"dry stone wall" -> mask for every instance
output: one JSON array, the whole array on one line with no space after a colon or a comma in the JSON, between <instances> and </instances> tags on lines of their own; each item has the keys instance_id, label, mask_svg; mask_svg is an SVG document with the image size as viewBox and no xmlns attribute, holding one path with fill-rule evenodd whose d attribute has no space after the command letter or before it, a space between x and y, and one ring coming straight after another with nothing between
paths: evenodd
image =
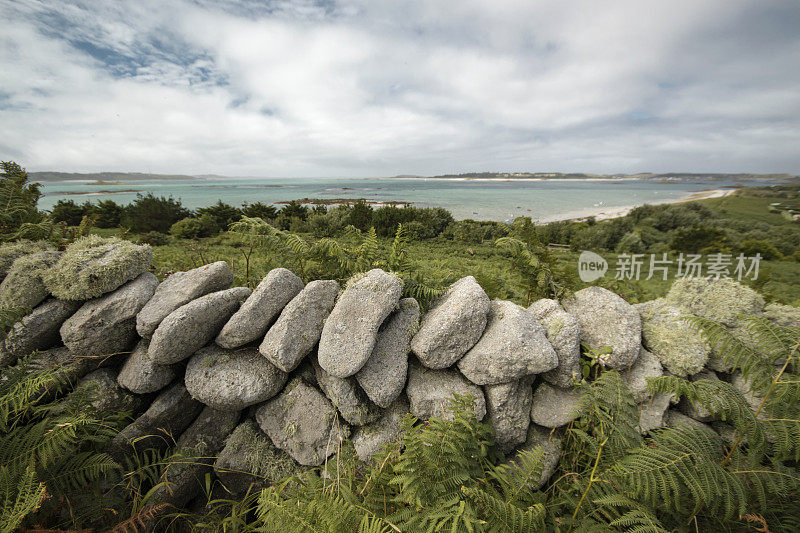
<instances>
[{"instance_id":1,"label":"dry stone wall","mask_svg":"<svg viewBox=\"0 0 800 533\"><path fill-rule=\"evenodd\" d=\"M453 394L473 395L475 416L493 424L497 446L511 458L520 450L544 447L545 466L539 486L545 483L559 461L563 428L580 414L582 398L573 384L580 378L580 345L614 349L600 363L621 371L640 409L641 432L676 423L708 424L722 433L730 428L702 408L647 391L647 378L671 373L696 379L726 379L749 395L748 384L738 375L729 374L719 356L680 319L693 314L718 320L745 339L738 314L755 313L785 324L800 324L799 309L767 305L754 291L730 280L678 280L665 298L633 306L611 291L597 287L584 288L562 302L541 299L526 309L508 301L491 301L472 276L459 280L421 316L417 301L401 297L402 283L395 275L376 269L355 277L343 289L334 280L305 283L287 269L273 269L254 290L232 286L234 278L226 262L219 262L170 275L160 283L147 270L152 252L145 246L94 237L78 241L62 252L31 245L0 248L0 256L13 259L3 266L0 300L27 303L33 310L15 325L0 346L0 368L34 351L33 366L56 369L77 386L96 390L100 409L132 411L136 419L115 438L111 453L120 460L138 448L182 447L202 459L173 468L171 491L160 491L152 500L184 505L201 491L207 473L214 473L232 493L242 493L252 484L261 487L304 468L319 465L335 454L341 439L351 438L359 458L367 462L384 444L399 438L401 418L408 412L421 419L445 416Z\"/></svg>"}]
</instances>

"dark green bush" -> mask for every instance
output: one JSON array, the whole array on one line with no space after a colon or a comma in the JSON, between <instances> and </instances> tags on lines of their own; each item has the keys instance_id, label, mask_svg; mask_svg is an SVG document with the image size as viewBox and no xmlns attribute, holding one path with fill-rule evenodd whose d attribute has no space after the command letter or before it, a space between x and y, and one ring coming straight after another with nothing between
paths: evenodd
<instances>
[{"instance_id":1,"label":"dark green bush","mask_svg":"<svg viewBox=\"0 0 800 533\"><path fill-rule=\"evenodd\" d=\"M192 217L181 219L171 226L169 231L174 237L189 239L195 239L217 235L220 231L216 221L210 214L205 214L199 217Z\"/></svg>"},{"instance_id":2,"label":"dark green bush","mask_svg":"<svg viewBox=\"0 0 800 533\"><path fill-rule=\"evenodd\" d=\"M696 226L678 229L674 234L670 242L671 249L682 252L693 253L699 253L703 250L723 251L719 247L727 244L727 239L723 231L717 228L705 225L698 225Z\"/></svg>"},{"instance_id":3,"label":"dark green bush","mask_svg":"<svg viewBox=\"0 0 800 533\"><path fill-rule=\"evenodd\" d=\"M153 246L162 246L168 244L169 240L167 235L156 231L152 231L144 234L140 236L138 240L139 244L147 244Z\"/></svg>"},{"instance_id":4,"label":"dark green bush","mask_svg":"<svg viewBox=\"0 0 800 533\"><path fill-rule=\"evenodd\" d=\"M91 209L91 214L95 220L95 225L99 228L114 228L119 226L123 212L124 207L111 200L105 200L100 202Z\"/></svg>"},{"instance_id":5,"label":"dark green bush","mask_svg":"<svg viewBox=\"0 0 800 533\"><path fill-rule=\"evenodd\" d=\"M81 205L76 204L73 200L65 200L61 199L55 204L51 210L51 217L54 222L63 222L70 226L75 226L79 225L84 216L91 213L92 205L88 202Z\"/></svg>"},{"instance_id":6,"label":"dark green bush","mask_svg":"<svg viewBox=\"0 0 800 533\"><path fill-rule=\"evenodd\" d=\"M225 231L229 228L231 224L241 219L242 215L241 210L218 200L216 204L208 207L200 208L196 209L196 216L201 217L207 215L212 218L219 231Z\"/></svg>"},{"instance_id":7,"label":"dark green bush","mask_svg":"<svg viewBox=\"0 0 800 533\"><path fill-rule=\"evenodd\" d=\"M242 215L253 218L260 218L264 220L271 220L277 217L278 212L274 205L267 205L261 202L249 203L245 202L240 210Z\"/></svg>"},{"instance_id":8,"label":"dark green bush","mask_svg":"<svg viewBox=\"0 0 800 533\"><path fill-rule=\"evenodd\" d=\"M151 192L145 195L137 194L136 200L124 208L121 220L121 225L137 233L146 233L150 231L157 231L166 234L174 223L191 215L190 211L182 206L181 202L170 197L156 197Z\"/></svg>"}]
</instances>

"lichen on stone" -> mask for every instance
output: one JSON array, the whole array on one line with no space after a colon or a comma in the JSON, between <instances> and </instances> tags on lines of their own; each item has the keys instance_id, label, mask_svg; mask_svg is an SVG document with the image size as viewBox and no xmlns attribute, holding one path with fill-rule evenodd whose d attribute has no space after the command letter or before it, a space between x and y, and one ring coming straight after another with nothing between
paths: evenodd
<instances>
[{"instance_id":1,"label":"lichen on stone","mask_svg":"<svg viewBox=\"0 0 800 533\"><path fill-rule=\"evenodd\" d=\"M269 482L273 482L301 472L303 468L299 465L286 453L274 446L269 438L260 431L254 423L246 422L238 426L228 438L224 453L221 457L225 457L223 468L246 472L260 478L264 478Z\"/></svg>"},{"instance_id":2,"label":"lichen on stone","mask_svg":"<svg viewBox=\"0 0 800 533\"><path fill-rule=\"evenodd\" d=\"M760 314L764 307L764 299L758 293L736 281L728 278L715 279L695 278L680 278L674 282L669 292L665 298L666 303L685 310L693 314L720 322L727 326L735 326L739 315Z\"/></svg>"},{"instance_id":3,"label":"lichen on stone","mask_svg":"<svg viewBox=\"0 0 800 533\"><path fill-rule=\"evenodd\" d=\"M51 251L55 250L54 246L50 243L46 241L39 241L22 240L0 245L0 280L6 276L14 261L19 258L28 255L44 251Z\"/></svg>"},{"instance_id":4,"label":"lichen on stone","mask_svg":"<svg viewBox=\"0 0 800 533\"><path fill-rule=\"evenodd\" d=\"M9 309L21 309L27 312L47 298L49 292L42 277L59 259L59 252L53 251L43 251L17 258L13 263L6 276L0 284L0 306Z\"/></svg>"},{"instance_id":5,"label":"lichen on stone","mask_svg":"<svg viewBox=\"0 0 800 533\"><path fill-rule=\"evenodd\" d=\"M699 333L688 325L685 320L690 314L673 305L669 305L665 300L659 299L634 306L642 317L642 337L645 345L671 373L681 376L691 375L700 371L706 364L712 349Z\"/></svg>"},{"instance_id":6,"label":"lichen on stone","mask_svg":"<svg viewBox=\"0 0 800 533\"><path fill-rule=\"evenodd\" d=\"M767 304L762 315L769 320L781 326L796 327L800 326L800 308L772 302L774 303Z\"/></svg>"},{"instance_id":7,"label":"lichen on stone","mask_svg":"<svg viewBox=\"0 0 800 533\"><path fill-rule=\"evenodd\" d=\"M51 293L58 298L66 300L81 300L98 297L119 287L147 270L152 256L152 249L145 245L141 246L118 238L105 238L90 234L70 244L60 259L44 276L44 281Z\"/></svg>"}]
</instances>

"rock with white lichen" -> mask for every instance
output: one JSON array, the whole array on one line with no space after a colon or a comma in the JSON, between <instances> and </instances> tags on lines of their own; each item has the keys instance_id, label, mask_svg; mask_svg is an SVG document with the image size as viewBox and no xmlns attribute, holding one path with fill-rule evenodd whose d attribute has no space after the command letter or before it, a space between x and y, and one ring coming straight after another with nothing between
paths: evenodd
<instances>
[{"instance_id":1,"label":"rock with white lichen","mask_svg":"<svg viewBox=\"0 0 800 533\"><path fill-rule=\"evenodd\" d=\"M549 428L555 428L563 426L575 420L579 415L582 408L580 391L575 389L564 389L553 386L547 383L539 383L534 393L531 412L531 421L538 425Z\"/></svg>"},{"instance_id":2,"label":"rock with white lichen","mask_svg":"<svg viewBox=\"0 0 800 533\"><path fill-rule=\"evenodd\" d=\"M473 276L467 276L455 282L446 293L437 299L422 319L419 330L412 340L411 348L421 363L428 368L437 369L447 368L459 360L480 338L486 325L491 302Z\"/></svg>"},{"instance_id":3,"label":"rock with white lichen","mask_svg":"<svg viewBox=\"0 0 800 533\"><path fill-rule=\"evenodd\" d=\"M232 271L225 261L218 261L184 272L177 272L170 275L158 286L153 296L142 309L138 315L136 325L138 334L145 338L150 338L163 319L180 307L202 296L227 289L232 285L234 278Z\"/></svg>"},{"instance_id":4,"label":"rock with white lichen","mask_svg":"<svg viewBox=\"0 0 800 533\"><path fill-rule=\"evenodd\" d=\"M577 319L581 330L581 340L590 347L597 349L607 347L612 348L612 353L605 357L605 363L612 368L621 369L631 366L638 356L641 346L642 325L639 313L627 302L619 296L604 288L598 287L590 287L577 291L572 297L564 299L562 303L565 309Z\"/></svg>"},{"instance_id":5,"label":"rock with white lichen","mask_svg":"<svg viewBox=\"0 0 800 533\"><path fill-rule=\"evenodd\" d=\"M350 436L349 426L338 419L336 409L323 393L299 379L294 379L281 394L259 407L256 413L256 420L261 429L269 436L275 446L285 451L301 465L318 466L339 449L341 440Z\"/></svg>"},{"instance_id":6,"label":"rock with white lichen","mask_svg":"<svg viewBox=\"0 0 800 533\"><path fill-rule=\"evenodd\" d=\"M486 385L504 383L518 380L526 376L538 374L554 369L558 366L558 358L546 335L545 330L535 316L513 302L494 300L491 304L486 327L480 339L457 363L458 368L465 377L477 385Z\"/></svg>"},{"instance_id":7,"label":"rock with white lichen","mask_svg":"<svg viewBox=\"0 0 800 533\"><path fill-rule=\"evenodd\" d=\"M408 360L411 340L419 327L420 310L417 301L412 298L404 298L399 301L397 310L387 318L378 333L377 339L371 355L365 364L355 376L367 396L377 405L384 408L389 406L402 392L407 380Z\"/></svg>"},{"instance_id":8,"label":"rock with white lichen","mask_svg":"<svg viewBox=\"0 0 800 533\"><path fill-rule=\"evenodd\" d=\"M402 282L399 277L379 269L373 269L366 273L357 275L348 281L347 285L324 324L318 347L318 362L323 369L334 377L344 378L354 375L362 368L373 351L380 326L398 304L402 291Z\"/></svg>"},{"instance_id":9,"label":"rock with white lichen","mask_svg":"<svg viewBox=\"0 0 800 533\"><path fill-rule=\"evenodd\" d=\"M402 418L410 412L410 406L405 396L400 396L389 406L383 412L380 418L373 423L355 428L352 440L358 458L362 461L367 462L387 444L400 440L402 435Z\"/></svg>"},{"instance_id":10,"label":"rock with white lichen","mask_svg":"<svg viewBox=\"0 0 800 533\"><path fill-rule=\"evenodd\" d=\"M699 278L679 278L673 284L665 298L666 303L685 310L695 315L717 321L727 326L737 326L739 315L748 315L761 313L764 307L764 299L752 289L730 278L713 279Z\"/></svg>"},{"instance_id":11,"label":"rock with white lichen","mask_svg":"<svg viewBox=\"0 0 800 533\"><path fill-rule=\"evenodd\" d=\"M205 295L182 306L171 313L161 322L151 338L148 355L155 364L172 364L187 358L214 339L222 327L251 293L250 289L242 286Z\"/></svg>"},{"instance_id":12,"label":"rock with white lichen","mask_svg":"<svg viewBox=\"0 0 800 533\"><path fill-rule=\"evenodd\" d=\"M556 386L563 387L568 387L572 385L574 379L580 379L580 327L577 319L565 311L556 300L549 299L540 299L532 304L527 311L535 316L545 328L545 332L558 357L558 365L555 369L545 372L541 376L544 380Z\"/></svg>"},{"instance_id":13,"label":"rock with white lichen","mask_svg":"<svg viewBox=\"0 0 800 533\"><path fill-rule=\"evenodd\" d=\"M44 279L50 268L58 262L61 256L61 252L51 251L44 251L19 257L12 264L6 276L0 284L0 307L7 309L18 310L27 313L46 299L51 291L47 286Z\"/></svg>"},{"instance_id":14,"label":"rock with white lichen","mask_svg":"<svg viewBox=\"0 0 800 533\"><path fill-rule=\"evenodd\" d=\"M280 369L286 372L293 371L318 343L324 323L334 306L339 289L338 282L331 280L317 280L309 283L286 305L275 324L268 330L259 348L260 353Z\"/></svg>"},{"instance_id":15,"label":"rock with white lichen","mask_svg":"<svg viewBox=\"0 0 800 533\"><path fill-rule=\"evenodd\" d=\"M136 331L136 315L152 296L158 283L157 279L152 273L143 273L135 279L109 293L86 302L70 318L65 321L60 330L62 341L74 353L97 356L123 352L129 349L138 337Z\"/></svg>"},{"instance_id":16,"label":"rock with white lichen","mask_svg":"<svg viewBox=\"0 0 800 533\"><path fill-rule=\"evenodd\" d=\"M152 249L146 245L138 245L116 238L105 238L90 234L70 244L58 261L42 276L49 291L57 298L67 300L85 300L101 296L116 289L147 271L153 254Z\"/></svg>"},{"instance_id":17,"label":"rock with white lichen","mask_svg":"<svg viewBox=\"0 0 800 533\"><path fill-rule=\"evenodd\" d=\"M535 377L529 376L515 382L493 385L487 385L484 389L489 418L495 433L495 443L501 451L507 452L525 442L531 420L530 414L533 397L533 390L532 385Z\"/></svg>"},{"instance_id":18,"label":"rock with white lichen","mask_svg":"<svg viewBox=\"0 0 800 533\"><path fill-rule=\"evenodd\" d=\"M322 390L338 410L344 420L350 424L356 426L368 424L375 421L381 414L381 410L369 400L365 393L361 390L355 377L343 378L338 378L325 371L317 362L312 360L314 370L317 383Z\"/></svg>"},{"instance_id":19,"label":"rock with white lichen","mask_svg":"<svg viewBox=\"0 0 800 533\"><path fill-rule=\"evenodd\" d=\"M247 420L238 426L226 439L225 446L214 461L214 472L227 490L231 493L239 496L245 494L249 489L251 493L261 490L284 478L301 473L304 469L284 451L275 447L267 435L263 433L254 421Z\"/></svg>"},{"instance_id":20,"label":"rock with white lichen","mask_svg":"<svg viewBox=\"0 0 800 533\"><path fill-rule=\"evenodd\" d=\"M429 369L415 363L410 366L408 383L406 391L410 404L412 414L418 418L425 420L435 417L440 418L452 419L452 413L450 409L455 395L468 396L473 397L474 412L477 419L482 420L486 414L486 403L482 390L462 376L458 371L450 369L439 370Z\"/></svg>"},{"instance_id":21,"label":"rock with white lichen","mask_svg":"<svg viewBox=\"0 0 800 533\"><path fill-rule=\"evenodd\" d=\"M72 315L80 306L80 302L72 302L53 299L49 299L37 307L29 314L13 325L0 345L0 367L13 364L21 357L38 350L45 350L60 344L61 338L59 330L64 321Z\"/></svg>"},{"instance_id":22,"label":"rock with white lichen","mask_svg":"<svg viewBox=\"0 0 800 533\"><path fill-rule=\"evenodd\" d=\"M225 325L216 339L216 343L223 348L233 349L254 341L263 339L264 335L286 305L303 289L304 285L301 279L285 268L278 268L270 271L238 310Z\"/></svg>"},{"instance_id":23,"label":"rock with white lichen","mask_svg":"<svg viewBox=\"0 0 800 533\"><path fill-rule=\"evenodd\" d=\"M280 370L259 354L256 348L249 347L232 350L227 350L213 344L200 349L192 356L186 368L185 379L186 388L194 398L205 404L218 409L237 410L266 401L276 395L288 381L288 374Z\"/></svg>"},{"instance_id":24,"label":"rock with white lichen","mask_svg":"<svg viewBox=\"0 0 800 533\"><path fill-rule=\"evenodd\" d=\"M45 251L54 251L55 247L50 243L46 241L32 241L23 239L18 241L0 244L0 281L5 278L14 261L21 257Z\"/></svg>"},{"instance_id":25,"label":"rock with white lichen","mask_svg":"<svg viewBox=\"0 0 800 533\"><path fill-rule=\"evenodd\" d=\"M763 312L763 316L774 323L782 326L791 327L800 327L800 307L796 307L773 302L765 305Z\"/></svg>"},{"instance_id":26,"label":"rock with white lichen","mask_svg":"<svg viewBox=\"0 0 800 533\"><path fill-rule=\"evenodd\" d=\"M121 369L117 378L119 385L137 394L145 394L158 391L170 384L177 374L172 366L164 366L155 364L148 355L149 341L141 338Z\"/></svg>"},{"instance_id":27,"label":"rock with white lichen","mask_svg":"<svg viewBox=\"0 0 800 533\"><path fill-rule=\"evenodd\" d=\"M662 299L641 303L634 306L641 316L642 320L642 340L649 351L656 355L661 363L672 373L679 376L685 376L697 373L706 365L711 352L711 348L698 331L691 327L684 319L693 316L678 308L668 304Z\"/></svg>"}]
</instances>

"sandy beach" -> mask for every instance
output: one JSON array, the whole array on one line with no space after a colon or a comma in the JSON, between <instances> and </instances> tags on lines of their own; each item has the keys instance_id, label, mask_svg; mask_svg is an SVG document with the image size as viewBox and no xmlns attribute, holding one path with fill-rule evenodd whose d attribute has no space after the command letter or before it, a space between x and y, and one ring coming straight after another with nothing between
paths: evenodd
<instances>
[{"instance_id":1,"label":"sandy beach","mask_svg":"<svg viewBox=\"0 0 800 533\"><path fill-rule=\"evenodd\" d=\"M593 217L597 220L606 220L625 216L639 205L628 205L624 206L596 207L582 209L577 211L568 212L538 219L537 223L543 224L552 222L568 220L579 221ZM723 189L712 189L690 193L681 198L659 202L648 202L652 205L682 203L694 201L728 196L736 192L738 188L727 188Z\"/></svg>"}]
</instances>

